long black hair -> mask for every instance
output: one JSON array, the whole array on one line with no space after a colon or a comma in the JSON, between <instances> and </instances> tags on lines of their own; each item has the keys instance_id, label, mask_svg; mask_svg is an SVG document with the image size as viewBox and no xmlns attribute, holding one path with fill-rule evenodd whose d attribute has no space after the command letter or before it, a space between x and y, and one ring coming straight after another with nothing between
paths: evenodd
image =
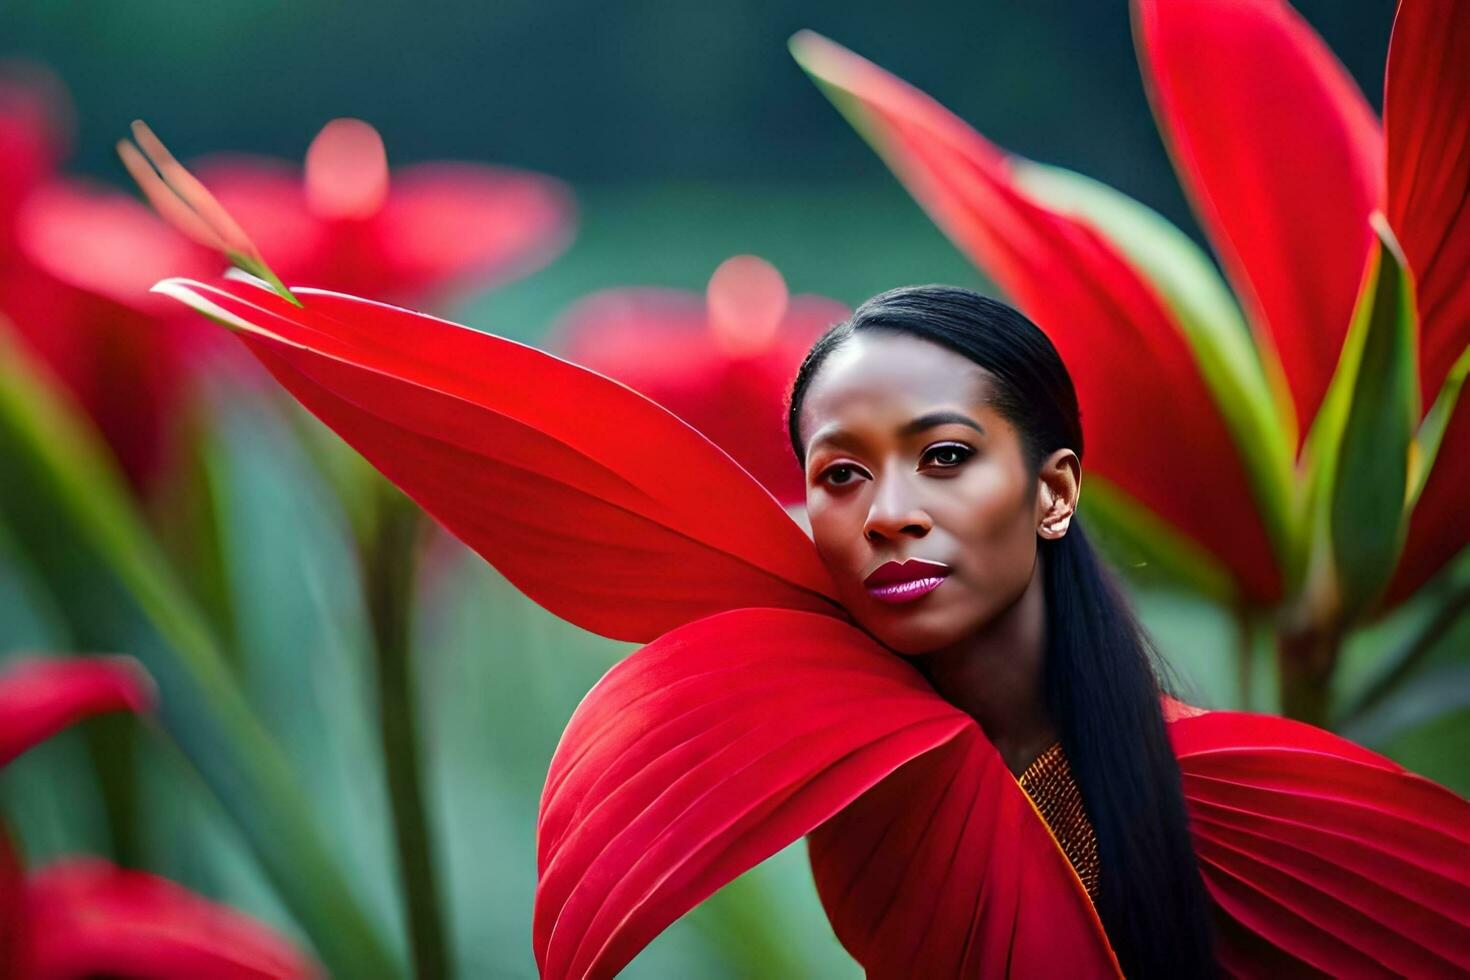
<instances>
[{"instance_id":1,"label":"long black hair","mask_svg":"<svg viewBox=\"0 0 1470 980\"><path fill-rule=\"evenodd\" d=\"M1210 907L1193 850L1177 762L1171 750L1160 706L1161 682L1154 666L1156 653L1112 575L1098 559L1075 515L1066 534L1055 540L1040 539L1046 605L1045 698L1096 837L1100 867L1097 911L1125 973L1129 977L1209 976L1216 973ZM797 425L805 392L827 356L859 331L885 331L919 337L966 357L992 375L995 409L1017 428L1031 476L1039 476L1041 462L1057 448L1071 448L1081 460L1084 447L1079 407L1072 380L1051 341L1028 318L1006 304L956 286L917 286L890 290L871 299L817 340L801 365L788 400L788 431L799 462L806 463Z\"/></svg>"}]
</instances>

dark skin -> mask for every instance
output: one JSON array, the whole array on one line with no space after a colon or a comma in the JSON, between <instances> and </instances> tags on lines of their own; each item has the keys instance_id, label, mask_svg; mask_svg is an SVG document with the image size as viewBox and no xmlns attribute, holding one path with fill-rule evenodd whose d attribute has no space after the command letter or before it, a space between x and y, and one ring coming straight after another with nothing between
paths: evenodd
<instances>
[{"instance_id":1,"label":"dark skin","mask_svg":"<svg viewBox=\"0 0 1470 980\"><path fill-rule=\"evenodd\" d=\"M1046 608L1038 540L1065 535L1080 492L1080 462L1070 448L1051 452L1034 475L1025 462L1019 431L993 407L994 379L982 367L943 347L909 336L872 332L857 334L828 356L807 390L799 420L806 461L807 505L813 539L847 609L861 627L894 652L914 659L941 695L976 719L1015 775L1058 739L1043 697ZM938 588L911 602L890 605L870 596L863 579L883 562L913 558L942 562L952 569Z\"/></svg>"}]
</instances>

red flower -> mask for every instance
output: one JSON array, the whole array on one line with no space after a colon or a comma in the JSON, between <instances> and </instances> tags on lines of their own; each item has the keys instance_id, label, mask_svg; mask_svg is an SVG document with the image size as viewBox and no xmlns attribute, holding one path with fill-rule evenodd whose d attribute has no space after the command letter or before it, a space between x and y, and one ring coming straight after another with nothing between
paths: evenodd
<instances>
[{"instance_id":1,"label":"red flower","mask_svg":"<svg viewBox=\"0 0 1470 980\"><path fill-rule=\"evenodd\" d=\"M83 181L57 178L55 168L64 151L59 122L68 114L58 82L37 70L0 77L0 321L8 320L28 347L88 412L136 488L146 489L167 466L180 417L184 376L204 348L217 345L213 338L146 294L146 287L160 275L189 266L201 275L214 273L220 262L213 252L191 246L141 204L120 193Z\"/></svg>"},{"instance_id":2,"label":"red flower","mask_svg":"<svg viewBox=\"0 0 1470 980\"><path fill-rule=\"evenodd\" d=\"M212 275L222 250L258 272L264 268L249 238L263 244L281 271L297 281L386 295L418 307L446 297L453 288L480 285L529 271L555 254L570 236L570 197L558 182L535 174L453 162L404 167L390 189L382 141L368 124L346 119L329 123L309 148L304 181L282 162L245 157L218 157L200 167L250 230L250 237L220 207L204 221L170 203L171 195L151 197L185 238L132 198L89 182L58 178L52 173L61 149L50 128L60 111L35 83L0 85L0 312L14 322L28 345L77 398L140 491L168 469L184 415L189 379L210 352L215 337L148 293L149 285L168 274ZM164 164L177 179L194 179L169 156ZM137 134L155 154L163 148L145 129ZM130 148L129 167L148 165Z\"/></svg>"},{"instance_id":3,"label":"red flower","mask_svg":"<svg viewBox=\"0 0 1470 980\"><path fill-rule=\"evenodd\" d=\"M1130 502L1145 505L1187 549L1204 550L1249 601L1268 605L1305 588L1317 504L1292 471L1311 426L1334 413L1320 410L1333 377L1356 363L1343 349L1369 259L1379 255L1369 213L1382 209L1401 245L1417 287L1419 423L1470 342L1470 129L1463 120L1470 91L1470 6L1407 0L1399 9L1389 50L1383 131L1360 92L1321 40L1285 2L1135 2L1134 20L1145 81L1178 170L1250 324L1254 348L1231 297L1203 256L1159 216L1099 184L1007 154L920 92L828 40L806 32L793 39L793 51L948 235L1048 331L1073 373L1086 414L1093 467ZM1387 604L1409 595L1470 541L1470 522L1458 520L1458 506L1470 493L1470 404L1449 402L1454 414L1410 523L1396 574L1387 587ZM1435 459L1432 423L1421 430L1406 459L1377 461L1409 470Z\"/></svg>"},{"instance_id":4,"label":"red flower","mask_svg":"<svg viewBox=\"0 0 1470 980\"><path fill-rule=\"evenodd\" d=\"M614 638L651 642L609 672L576 710L552 762L540 810L534 948L544 976L612 976L668 924L746 869L807 834L819 893L839 939L873 976L984 976L1052 970L1080 976L1114 975L1117 965L1084 888L1041 818L972 719L940 698L912 666L884 650L846 619L811 541L751 477L718 448L659 406L618 383L512 341L351 296L299 288L291 300L256 283L224 279L210 284L170 279L156 288L227 325L297 398L533 599L573 623ZM1224 963L1239 974L1465 971L1470 964L1470 803L1376 755L1313 727L1265 716L1189 709L1166 704L1206 883L1221 915Z\"/></svg>"},{"instance_id":5,"label":"red flower","mask_svg":"<svg viewBox=\"0 0 1470 980\"><path fill-rule=\"evenodd\" d=\"M711 277L705 296L667 289L618 289L597 293L579 303L565 317L553 347L573 361L633 387L685 420L730 454L787 506L804 503L805 480L789 448L782 404L792 378L813 341L827 327L845 318L849 311L838 302L810 294L791 298L779 271L756 256L737 256L722 263Z\"/></svg>"},{"instance_id":6,"label":"red flower","mask_svg":"<svg viewBox=\"0 0 1470 980\"><path fill-rule=\"evenodd\" d=\"M117 868L97 859L69 858L25 877L5 834L0 831L0 975L38 980L113 975L161 980L298 978L313 976L317 971L303 954L259 923L149 873ZM76 659L21 661L0 673L0 765L82 717L107 711L147 711L154 698L153 686L135 663L125 658L80 658Z\"/></svg>"},{"instance_id":7,"label":"red flower","mask_svg":"<svg viewBox=\"0 0 1470 980\"><path fill-rule=\"evenodd\" d=\"M389 172L384 144L376 130L364 121L343 118L328 123L312 141L300 172L284 162L235 154L202 159L194 169L230 214L234 214L277 271L290 280L350 292L367 292L421 308L439 303L456 290L483 286L532 271L560 252L571 236L572 208L570 195L560 182L538 174L487 165L451 162L419 163Z\"/></svg>"}]
</instances>

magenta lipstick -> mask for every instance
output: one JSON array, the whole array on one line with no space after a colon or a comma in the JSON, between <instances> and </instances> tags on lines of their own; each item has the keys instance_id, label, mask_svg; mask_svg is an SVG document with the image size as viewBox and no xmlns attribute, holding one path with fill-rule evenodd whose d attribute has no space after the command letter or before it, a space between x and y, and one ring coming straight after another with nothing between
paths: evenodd
<instances>
[{"instance_id":1,"label":"magenta lipstick","mask_svg":"<svg viewBox=\"0 0 1470 980\"><path fill-rule=\"evenodd\" d=\"M916 600L937 588L952 569L945 563L913 558L903 562L893 561L886 562L868 575L863 582L870 595L877 600L890 603L904 603Z\"/></svg>"}]
</instances>

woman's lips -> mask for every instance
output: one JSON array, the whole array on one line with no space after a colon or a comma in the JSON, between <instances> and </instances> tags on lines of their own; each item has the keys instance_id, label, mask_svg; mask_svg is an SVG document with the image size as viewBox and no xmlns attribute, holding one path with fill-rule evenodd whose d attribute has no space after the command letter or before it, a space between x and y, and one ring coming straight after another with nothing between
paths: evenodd
<instances>
[{"instance_id":1,"label":"woman's lips","mask_svg":"<svg viewBox=\"0 0 1470 980\"><path fill-rule=\"evenodd\" d=\"M932 591L939 586L950 571L950 567L942 563L921 559L910 559L904 562L891 561L884 564L868 575L864 583L870 595L877 600L889 603L903 603L913 601Z\"/></svg>"}]
</instances>

